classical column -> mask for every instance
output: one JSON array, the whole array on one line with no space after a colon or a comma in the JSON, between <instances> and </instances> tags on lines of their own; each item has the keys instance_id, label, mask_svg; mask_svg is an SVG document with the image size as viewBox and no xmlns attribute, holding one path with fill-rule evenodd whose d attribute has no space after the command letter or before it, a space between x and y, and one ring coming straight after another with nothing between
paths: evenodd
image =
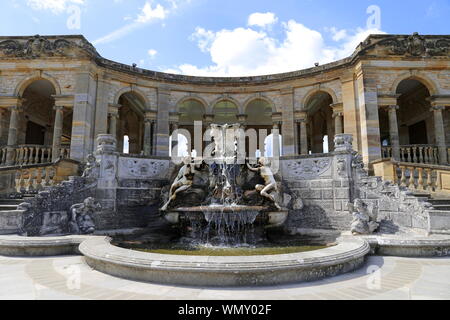
<instances>
[{"instance_id":1,"label":"classical column","mask_svg":"<svg viewBox=\"0 0 450 320\"><path fill-rule=\"evenodd\" d=\"M298 120L300 121L300 154L303 155L307 155L308 153L308 142L307 123L307 118L306 118Z\"/></svg>"},{"instance_id":2,"label":"classical column","mask_svg":"<svg viewBox=\"0 0 450 320\"><path fill-rule=\"evenodd\" d=\"M54 107L55 113L54 129L53 138L53 142L52 161L55 162L60 158L61 148L61 141L63 129L64 106L56 106Z\"/></svg>"},{"instance_id":3,"label":"classical column","mask_svg":"<svg viewBox=\"0 0 450 320\"><path fill-rule=\"evenodd\" d=\"M178 122L172 122L171 125L172 147L172 157L178 157Z\"/></svg>"},{"instance_id":4,"label":"classical column","mask_svg":"<svg viewBox=\"0 0 450 320\"><path fill-rule=\"evenodd\" d=\"M153 153L153 123L155 122L157 115L156 111L147 111L144 116L144 155L147 156L151 156Z\"/></svg>"},{"instance_id":5,"label":"classical column","mask_svg":"<svg viewBox=\"0 0 450 320\"><path fill-rule=\"evenodd\" d=\"M109 121L109 134L113 136L113 137L117 139L117 126L119 115L119 110L121 106L122 105L116 104L110 104L108 109Z\"/></svg>"},{"instance_id":6,"label":"classical column","mask_svg":"<svg viewBox=\"0 0 450 320\"><path fill-rule=\"evenodd\" d=\"M443 111L445 110L445 106L432 106L431 110L434 116L434 126L436 143L438 148L439 154L439 164L448 164L447 155L447 150L446 143L445 130L443 118Z\"/></svg>"},{"instance_id":7,"label":"classical column","mask_svg":"<svg viewBox=\"0 0 450 320\"><path fill-rule=\"evenodd\" d=\"M4 123L6 110L5 109L0 107L0 146L4 146L2 145L4 144L3 139Z\"/></svg>"},{"instance_id":8,"label":"classical column","mask_svg":"<svg viewBox=\"0 0 450 320\"><path fill-rule=\"evenodd\" d=\"M396 105L389 105L391 106L387 106L389 121L390 139L392 150L392 157L396 160L400 160L400 144L398 127L397 114L397 110L400 108Z\"/></svg>"},{"instance_id":9,"label":"classical column","mask_svg":"<svg viewBox=\"0 0 450 320\"><path fill-rule=\"evenodd\" d=\"M331 106L333 110L333 116L335 123L335 135L342 134L344 133L343 114L343 105L342 103L332 104Z\"/></svg>"},{"instance_id":10,"label":"classical column","mask_svg":"<svg viewBox=\"0 0 450 320\"><path fill-rule=\"evenodd\" d=\"M279 131L280 131L279 127L279 123L278 122L273 124L273 128L272 132L273 136L273 158L279 158L280 156L280 138Z\"/></svg>"},{"instance_id":11,"label":"classical column","mask_svg":"<svg viewBox=\"0 0 450 320\"><path fill-rule=\"evenodd\" d=\"M11 112L10 119L8 135L7 150L7 157L6 161L8 165L14 165L15 148L17 145L17 140L18 136L17 135L19 123L19 113L21 110L21 106L11 106L10 108Z\"/></svg>"},{"instance_id":12,"label":"classical column","mask_svg":"<svg viewBox=\"0 0 450 320\"><path fill-rule=\"evenodd\" d=\"M307 121L307 113L303 111L296 111L295 113L296 123L298 127L299 131L299 133L297 129L297 139L298 153L301 155L307 155L308 153L308 142Z\"/></svg>"}]
</instances>

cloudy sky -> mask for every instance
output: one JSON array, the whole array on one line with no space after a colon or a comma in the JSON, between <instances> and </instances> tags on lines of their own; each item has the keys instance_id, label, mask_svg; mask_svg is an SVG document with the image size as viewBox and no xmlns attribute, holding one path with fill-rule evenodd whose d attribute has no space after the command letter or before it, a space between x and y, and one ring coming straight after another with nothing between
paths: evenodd
<instances>
[{"instance_id":1,"label":"cloudy sky","mask_svg":"<svg viewBox=\"0 0 450 320\"><path fill-rule=\"evenodd\" d=\"M0 35L69 34L82 34L95 45L101 56L127 64L136 63L143 68L161 71L194 75L227 76L255 75L282 72L311 67L316 62L327 63L350 55L359 43L371 33L411 34L416 31L422 34L449 34L450 0L397 0L345 0L339 1L317 0L118 0L11 0L0 2Z\"/></svg>"}]
</instances>

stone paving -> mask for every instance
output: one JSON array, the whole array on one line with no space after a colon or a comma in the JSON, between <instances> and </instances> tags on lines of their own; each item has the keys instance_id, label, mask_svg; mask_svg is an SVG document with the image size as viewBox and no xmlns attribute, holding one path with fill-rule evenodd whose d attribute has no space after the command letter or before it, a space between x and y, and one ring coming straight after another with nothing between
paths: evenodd
<instances>
[{"instance_id":1,"label":"stone paving","mask_svg":"<svg viewBox=\"0 0 450 320\"><path fill-rule=\"evenodd\" d=\"M18 258L0 257L0 299L35 299L39 300L58 299L89 299L108 300L112 299L125 300L176 300L181 299L191 300L195 299L208 300L214 299L239 300L278 300L307 300L390 299L450 299L450 257L440 258L404 258L371 256L364 267L354 272L314 282L271 287L245 288L193 288L151 284L120 279L93 270L85 264L81 256L50 257L52 258Z\"/></svg>"}]
</instances>

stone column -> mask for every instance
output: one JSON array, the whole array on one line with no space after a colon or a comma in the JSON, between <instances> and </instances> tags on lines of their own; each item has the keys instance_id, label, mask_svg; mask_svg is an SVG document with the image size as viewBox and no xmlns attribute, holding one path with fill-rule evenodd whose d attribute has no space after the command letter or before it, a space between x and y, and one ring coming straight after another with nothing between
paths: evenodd
<instances>
[{"instance_id":1,"label":"stone column","mask_svg":"<svg viewBox=\"0 0 450 320\"><path fill-rule=\"evenodd\" d=\"M333 110L333 116L335 123L335 135L342 134L344 133L343 114L343 105L342 103L339 103L331 105L331 107Z\"/></svg>"},{"instance_id":2,"label":"stone column","mask_svg":"<svg viewBox=\"0 0 450 320\"><path fill-rule=\"evenodd\" d=\"M299 120L300 122L300 154L303 155L307 155L308 153L308 143L307 124L307 118L306 118Z\"/></svg>"},{"instance_id":3,"label":"stone column","mask_svg":"<svg viewBox=\"0 0 450 320\"><path fill-rule=\"evenodd\" d=\"M282 123L281 133L283 138L282 144L283 148L283 156L291 156L295 155L295 149L294 126L294 90L291 86L290 88L284 88L280 90L280 97L282 105Z\"/></svg>"},{"instance_id":4,"label":"stone column","mask_svg":"<svg viewBox=\"0 0 450 320\"><path fill-rule=\"evenodd\" d=\"M144 116L144 155L147 156L151 156L153 153L153 132L152 127L157 115L155 111L147 111Z\"/></svg>"},{"instance_id":5,"label":"stone column","mask_svg":"<svg viewBox=\"0 0 450 320\"><path fill-rule=\"evenodd\" d=\"M280 138L279 131L280 133L279 124L278 122L273 124L273 128L272 132L273 136L273 158L279 158L280 156Z\"/></svg>"},{"instance_id":6,"label":"stone column","mask_svg":"<svg viewBox=\"0 0 450 320\"><path fill-rule=\"evenodd\" d=\"M157 118L156 139L156 143L155 147L157 156L165 157L169 157L169 141L170 137L169 118L170 103L171 91L167 88L158 88L158 97Z\"/></svg>"},{"instance_id":7,"label":"stone column","mask_svg":"<svg viewBox=\"0 0 450 320\"><path fill-rule=\"evenodd\" d=\"M178 157L178 123L172 123L171 125L172 147L172 157Z\"/></svg>"},{"instance_id":8,"label":"stone column","mask_svg":"<svg viewBox=\"0 0 450 320\"><path fill-rule=\"evenodd\" d=\"M391 105L387 107L389 120L390 139L392 150L392 154L394 159L399 161L400 159L400 144L398 127L397 114L397 110L400 108L396 105Z\"/></svg>"},{"instance_id":9,"label":"stone column","mask_svg":"<svg viewBox=\"0 0 450 320\"><path fill-rule=\"evenodd\" d=\"M7 157L6 161L7 165L13 165L14 163L15 152L15 148L17 145L17 140L18 136L17 134L19 123L19 114L21 111L21 106L11 106L10 109L11 111L9 129L8 133L7 152Z\"/></svg>"},{"instance_id":10,"label":"stone column","mask_svg":"<svg viewBox=\"0 0 450 320\"><path fill-rule=\"evenodd\" d=\"M63 128L64 106L56 106L54 107L55 113L54 129L53 134L52 155L52 162L56 162L60 157L61 151L61 140L63 129Z\"/></svg>"},{"instance_id":11,"label":"stone column","mask_svg":"<svg viewBox=\"0 0 450 320\"><path fill-rule=\"evenodd\" d=\"M0 107L0 146L3 146L7 142L3 140L4 136L3 132L5 127L4 124L6 116L6 111L5 109Z\"/></svg>"},{"instance_id":12,"label":"stone column","mask_svg":"<svg viewBox=\"0 0 450 320\"><path fill-rule=\"evenodd\" d=\"M434 116L434 126L436 143L439 151L439 164L443 165L448 163L446 142L444 122L443 119L443 111L445 110L445 106L432 106L431 110Z\"/></svg>"},{"instance_id":13,"label":"stone column","mask_svg":"<svg viewBox=\"0 0 450 320\"><path fill-rule=\"evenodd\" d=\"M113 137L117 139L117 126L119 115L119 110L121 106L122 105L116 104L110 104L108 109L109 123L109 134L113 136Z\"/></svg>"}]
</instances>

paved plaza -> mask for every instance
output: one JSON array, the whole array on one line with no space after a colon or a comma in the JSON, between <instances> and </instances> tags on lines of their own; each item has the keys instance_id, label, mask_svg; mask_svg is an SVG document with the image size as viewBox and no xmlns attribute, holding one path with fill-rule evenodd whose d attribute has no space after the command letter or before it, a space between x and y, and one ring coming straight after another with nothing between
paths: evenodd
<instances>
[{"instance_id":1,"label":"paved plaza","mask_svg":"<svg viewBox=\"0 0 450 320\"><path fill-rule=\"evenodd\" d=\"M240 300L278 300L346 300L399 299L403 300L416 299L450 299L450 257L425 259L371 256L364 267L354 272L314 282L271 287L251 288L195 288L161 285L130 281L113 277L94 270L85 264L82 256L63 256L65 257L27 258L18 258L0 257L0 299L18 299L35 300L58 299L68 300L77 299L114 300L209 300L213 299Z\"/></svg>"}]
</instances>

